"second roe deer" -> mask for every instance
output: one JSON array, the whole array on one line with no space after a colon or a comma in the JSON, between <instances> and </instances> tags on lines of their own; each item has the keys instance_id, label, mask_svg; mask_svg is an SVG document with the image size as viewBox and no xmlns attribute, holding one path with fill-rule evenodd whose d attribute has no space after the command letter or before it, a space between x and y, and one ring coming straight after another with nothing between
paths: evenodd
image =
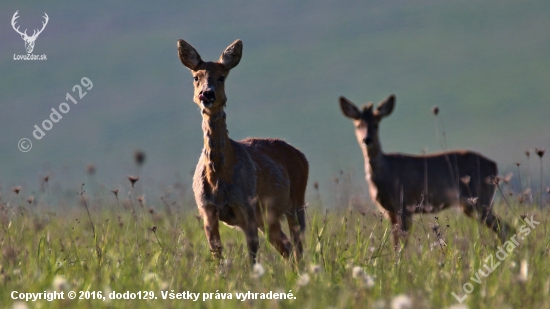
<instances>
[{"instance_id":1,"label":"second roe deer","mask_svg":"<svg viewBox=\"0 0 550 309\"><path fill-rule=\"evenodd\" d=\"M239 141L235 141L229 138L226 126L226 116L224 109L227 100L224 87L224 83L229 71L239 63L242 55L242 43L239 39L227 47L217 62L204 62L197 51L189 43L180 39L177 44L180 61L190 69L194 79L194 101L201 108L204 145L193 179L193 189L198 208L204 223L204 230L213 255L222 257L222 245L219 232L219 221L238 227L245 233L249 254L252 264L256 263L256 257L259 245L258 232L267 229L267 238L283 257L290 258L293 250L292 245L281 228L280 217L286 216L295 250L295 258L300 259L303 250L302 235L305 230L305 192L307 184L309 166L305 156L298 150L282 140L250 138Z\"/></svg>"},{"instance_id":2,"label":"second roe deer","mask_svg":"<svg viewBox=\"0 0 550 309\"><path fill-rule=\"evenodd\" d=\"M411 225L413 213L435 212L456 204L460 205L465 214L471 217L476 217L497 233L503 243L512 227L497 217L492 210L492 203L496 188L493 182L498 172L496 163L480 154L466 150L448 151L442 153L416 156L396 153L387 154L383 152L378 134L380 121L394 110L395 96L391 95L380 103L374 110L371 102L360 110L348 99L341 97L339 101L342 112L347 117L352 119L355 125L355 133L364 156L366 176L371 198L391 220L392 225L396 225L401 229L394 229L393 235L394 247L399 245L399 234L407 234Z\"/></svg>"}]
</instances>

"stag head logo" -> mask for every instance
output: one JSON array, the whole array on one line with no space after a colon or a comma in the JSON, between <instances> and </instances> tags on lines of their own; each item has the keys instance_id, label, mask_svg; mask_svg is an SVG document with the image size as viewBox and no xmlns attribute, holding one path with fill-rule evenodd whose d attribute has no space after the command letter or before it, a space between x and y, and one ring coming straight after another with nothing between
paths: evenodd
<instances>
[{"instance_id":1,"label":"stag head logo","mask_svg":"<svg viewBox=\"0 0 550 309\"><path fill-rule=\"evenodd\" d=\"M22 38L25 42L25 47L28 54L32 53L33 50L35 45L35 42L40 33L43 31L47 24L49 19L48 15L44 12L45 16L43 16L45 20L45 21L41 23L43 24L42 29L38 30L33 30L33 34L29 37L26 32L27 30L26 28L24 32L19 31L19 27L18 25L16 29L16 19L20 17L19 15L18 17L18 11L16 11L12 18L11 24L14 30L19 34L20 34Z\"/></svg>"}]
</instances>

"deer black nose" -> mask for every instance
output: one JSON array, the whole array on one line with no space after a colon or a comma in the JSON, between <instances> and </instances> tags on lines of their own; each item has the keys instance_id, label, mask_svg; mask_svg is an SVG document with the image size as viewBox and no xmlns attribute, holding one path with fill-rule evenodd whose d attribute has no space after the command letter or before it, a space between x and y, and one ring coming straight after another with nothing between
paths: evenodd
<instances>
[{"instance_id":1,"label":"deer black nose","mask_svg":"<svg viewBox=\"0 0 550 309\"><path fill-rule=\"evenodd\" d=\"M366 146L370 146L372 143L372 139L371 137L368 137L364 138L363 142Z\"/></svg>"},{"instance_id":2,"label":"deer black nose","mask_svg":"<svg viewBox=\"0 0 550 309\"><path fill-rule=\"evenodd\" d=\"M215 95L214 91L210 90L206 90L201 93L207 100L211 101L215 101Z\"/></svg>"}]
</instances>

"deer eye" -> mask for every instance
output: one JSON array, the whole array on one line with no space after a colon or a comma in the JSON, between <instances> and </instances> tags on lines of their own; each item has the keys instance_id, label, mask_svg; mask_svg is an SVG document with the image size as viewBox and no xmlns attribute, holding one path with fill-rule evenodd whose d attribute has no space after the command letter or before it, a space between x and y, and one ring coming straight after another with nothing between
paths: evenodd
<instances>
[{"instance_id":1,"label":"deer eye","mask_svg":"<svg viewBox=\"0 0 550 309\"><path fill-rule=\"evenodd\" d=\"M196 83L199 79L198 76L194 76L194 80Z\"/></svg>"},{"instance_id":2,"label":"deer eye","mask_svg":"<svg viewBox=\"0 0 550 309\"><path fill-rule=\"evenodd\" d=\"M220 76L218 79L219 82L224 82L225 78L224 76Z\"/></svg>"}]
</instances>

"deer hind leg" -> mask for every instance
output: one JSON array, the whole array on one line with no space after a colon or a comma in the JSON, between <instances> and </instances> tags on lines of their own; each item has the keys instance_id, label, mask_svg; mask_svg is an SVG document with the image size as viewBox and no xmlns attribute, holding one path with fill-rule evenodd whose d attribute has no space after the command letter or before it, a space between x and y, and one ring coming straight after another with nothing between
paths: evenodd
<instances>
[{"instance_id":1,"label":"deer hind leg","mask_svg":"<svg viewBox=\"0 0 550 309\"><path fill-rule=\"evenodd\" d=\"M293 243L295 247L295 256L296 262L300 260L303 254L303 246L302 241L305 230L305 209L301 209L290 212L286 215Z\"/></svg>"},{"instance_id":2,"label":"deer hind leg","mask_svg":"<svg viewBox=\"0 0 550 309\"><path fill-rule=\"evenodd\" d=\"M256 206L257 201L251 201L249 206L233 205L233 212L237 219L238 225L242 230L245 234L249 256L252 265L256 264L257 253L259 249L259 242L258 231L259 223L255 220L257 220L255 212Z\"/></svg>"},{"instance_id":3,"label":"deer hind leg","mask_svg":"<svg viewBox=\"0 0 550 309\"><path fill-rule=\"evenodd\" d=\"M514 229L504 221L494 214L492 202L495 191L495 187L493 185L483 184L481 188L478 200L472 205L473 201L462 201L464 211L469 217L474 217L476 213L480 222L493 230L499 237L502 242L506 241L510 233L513 233Z\"/></svg>"},{"instance_id":4,"label":"deer hind leg","mask_svg":"<svg viewBox=\"0 0 550 309\"><path fill-rule=\"evenodd\" d=\"M412 225L412 215L407 213L401 216L401 235L402 245L403 249L407 245L409 237L410 229Z\"/></svg>"},{"instance_id":5,"label":"deer hind leg","mask_svg":"<svg viewBox=\"0 0 550 309\"><path fill-rule=\"evenodd\" d=\"M271 222L268 227L268 239L271 244L285 259L289 259L292 251L292 245L286 234L282 231L280 222L278 220L275 222Z\"/></svg>"},{"instance_id":6,"label":"deer hind leg","mask_svg":"<svg viewBox=\"0 0 550 309\"><path fill-rule=\"evenodd\" d=\"M255 220L249 220L247 226L242 230L244 230L248 248L250 261L251 261L251 265L256 263L257 253L259 248L259 244L258 229L257 224Z\"/></svg>"},{"instance_id":7,"label":"deer hind leg","mask_svg":"<svg viewBox=\"0 0 550 309\"><path fill-rule=\"evenodd\" d=\"M508 235L514 234L514 228L494 214L493 210L492 199L496 188L492 185L486 185L486 187L482 189L477 205L478 212L481 213L480 221L486 225L486 226L494 231L498 236L502 242L508 241Z\"/></svg>"}]
</instances>

